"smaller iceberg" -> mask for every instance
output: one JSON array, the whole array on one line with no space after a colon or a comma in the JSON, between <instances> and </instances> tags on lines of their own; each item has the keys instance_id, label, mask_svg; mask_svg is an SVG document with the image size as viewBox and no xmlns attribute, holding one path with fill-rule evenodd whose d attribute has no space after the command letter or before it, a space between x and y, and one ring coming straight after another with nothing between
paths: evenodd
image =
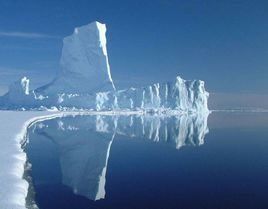
<instances>
[{"instance_id":1,"label":"smaller iceberg","mask_svg":"<svg viewBox=\"0 0 268 209\"><path fill-rule=\"evenodd\" d=\"M209 94L205 91L204 82L199 80L189 81L184 80L178 76L174 82L163 83L163 84L158 83L141 88L130 88L125 90L121 90L113 92L101 92L96 94L96 109L99 110L114 109L125 110L139 110L158 111L162 111L175 110L183 112L208 112L207 102Z\"/></svg>"}]
</instances>

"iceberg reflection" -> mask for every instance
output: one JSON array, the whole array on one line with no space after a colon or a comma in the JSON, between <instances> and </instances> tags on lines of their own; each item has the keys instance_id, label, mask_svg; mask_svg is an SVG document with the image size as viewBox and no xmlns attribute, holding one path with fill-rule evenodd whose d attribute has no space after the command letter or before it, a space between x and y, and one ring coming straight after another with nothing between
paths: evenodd
<instances>
[{"instance_id":1,"label":"iceberg reflection","mask_svg":"<svg viewBox=\"0 0 268 209\"><path fill-rule=\"evenodd\" d=\"M166 143L177 149L187 145L203 145L205 136L208 133L207 120L208 115L190 115L172 116L168 117L151 115L132 115L128 116L124 115L79 115L75 116L67 116L36 123L32 130L36 134L44 136L55 143L60 153L60 164L62 175L62 183L72 189L74 193L85 197L92 200L97 200L105 198L105 186L107 166L111 146L115 136L120 135L133 138L142 138L146 140L152 140L153 142Z\"/></svg>"}]
</instances>

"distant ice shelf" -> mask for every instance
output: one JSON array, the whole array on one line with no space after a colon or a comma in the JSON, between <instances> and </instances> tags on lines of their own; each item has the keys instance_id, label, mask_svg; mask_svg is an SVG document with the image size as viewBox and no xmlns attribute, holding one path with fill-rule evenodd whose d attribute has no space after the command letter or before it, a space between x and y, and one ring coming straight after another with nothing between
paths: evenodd
<instances>
[{"instance_id":1,"label":"distant ice shelf","mask_svg":"<svg viewBox=\"0 0 268 209\"><path fill-rule=\"evenodd\" d=\"M64 110L75 110L120 111L141 111L164 112L168 111L187 112L208 112L208 108L207 103L209 94L205 89L204 81L199 80L187 81L178 76L172 82L162 83L157 83L143 87L137 88L130 88L118 91L113 82L110 69L106 44L106 25L98 22L94 22L81 27L75 28L73 34L63 39L63 44L62 55L60 61L60 69L55 79L47 85L38 88L34 90L30 90L30 81L25 77L10 85L9 92L0 98L0 109L14 109L27 110L32 109L45 110L49 109Z\"/></svg>"}]
</instances>

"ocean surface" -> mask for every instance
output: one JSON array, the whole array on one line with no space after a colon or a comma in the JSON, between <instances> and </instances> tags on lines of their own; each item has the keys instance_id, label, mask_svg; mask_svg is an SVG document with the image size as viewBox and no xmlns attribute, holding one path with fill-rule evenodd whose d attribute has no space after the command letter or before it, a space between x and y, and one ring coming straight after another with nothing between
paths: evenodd
<instances>
[{"instance_id":1,"label":"ocean surface","mask_svg":"<svg viewBox=\"0 0 268 209\"><path fill-rule=\"evenodd\" d=\"M161 116L107 116L103 115L81 116L70 116L52 119L37 123L28 130L28 143L24 146L28 159L28 170L26 174L31 186L31 191L28 198L28 205L33 208L35 203L40 209L201 209L268 209L268 113L232 112L214 112L209 115L165 117Z\"/></svg>"}]
</instances>

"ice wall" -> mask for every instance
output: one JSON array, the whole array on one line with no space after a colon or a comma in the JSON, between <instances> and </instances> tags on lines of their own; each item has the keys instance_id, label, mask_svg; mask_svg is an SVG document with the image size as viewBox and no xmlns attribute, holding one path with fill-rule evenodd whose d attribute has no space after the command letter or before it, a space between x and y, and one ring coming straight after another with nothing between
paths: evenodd
<instances>
[{"instance_id":1,"label":"ice wall","mask_svg":"<svg viewBox=\"0 0 268 209\"><path fill-rule=\"evenodd\" d=\"M115 109L121 109L134 110L132 109L160 111L163 110L175 110L183 112L208 112L207 102L209 94L205 91L204 82L199 80L189 81L184 80L178 76L174 82L170 82L161 84L158 83L141 88L132 88L125 90L121 90L114 92L103 92L97 93L96 98L96 110Z\"/></svg>"}]
</instances>

